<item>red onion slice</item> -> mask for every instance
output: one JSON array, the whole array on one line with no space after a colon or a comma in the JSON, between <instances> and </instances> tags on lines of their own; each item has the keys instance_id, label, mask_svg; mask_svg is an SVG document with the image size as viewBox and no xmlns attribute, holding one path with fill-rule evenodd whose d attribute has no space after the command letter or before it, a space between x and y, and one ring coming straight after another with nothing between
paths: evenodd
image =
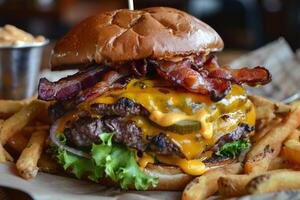
<instances>
[{"instance_id":1,"label":"red onion slice","mask_svg":"<svg viewBox=\"0 0 300 200\"><path fill-rule=\"evenodd\" d=\"M62 149L68 152L77 156L89 159L91 158L91 155L87 153L68 146L60 142L58 138L56 136L57 130L59 125L61 121L61 119L57 119L53 124L50 129L50 138L53 143L53 144Z\"/></svg>"}]
</instances>

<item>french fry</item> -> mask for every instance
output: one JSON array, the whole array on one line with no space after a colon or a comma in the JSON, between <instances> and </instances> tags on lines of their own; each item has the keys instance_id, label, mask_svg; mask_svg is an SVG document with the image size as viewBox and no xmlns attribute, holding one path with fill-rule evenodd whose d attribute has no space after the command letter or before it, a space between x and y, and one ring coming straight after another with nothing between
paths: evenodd
<instances>
[{"instance_id":1,"label":"french fry","mask_svg":"<svg viewBox=\"0 0 300 200\"><path fill-rule=\"evenodd\" d=\"M5 150L1 143L0 144L0 163L2 163L8 161L13 161L13 159L11 155ZM4 120L0 120L0 131L2 127L2 125L4 122Z\"/></svg>"},{"instance_id":2,"label":"french fry","mask_svg":"<svg viewBox=\"0 0 300 200\"><path fill-rule=\"evenodd\" d=\"M289 169L291 168L290 164L287 159L286 159L282 157L277 157L273 159L272 160L268 168L269 171L274 170L285 169Z\"/></svg>"},{"instance_id":3,"label":"french fry","mask_svg":"<svg viewBox=\"0 0 300 200\"><path fill-rule=\"evenodd\" d=\"M258 194L262 194L272 192L276 192L289 190L296 189L300 189L300 172L298 171L280 171L282 172L269 173L258 176L254 178L247 184L246 188L248 192L248 193L257 195Z\"/></svg>"},{"instance_id":4,"label":"french fry","mask_svg":"<svg viewBox=\"0 0 300 200\"><path fill-rule=\"evenodd\" d=\"M6 155L5 150L1 144L0 142L0 163L2 163L6 162ZM2 125L4 122L4 120L0 120L0 131L2 127Z\"/></svg>"},{"instance_id":5,"label":"french fry","mask_svg":"<svg viewBox=\"0 0 300 200\"><path fill-rule=\"evenodd\" d=\"M7 161L11 161L12 162L14 160L11 155L7 152L1 144L0 145L0 163L3 163Z\"/></svg>"},{"instance_id":6,"label":"french fry","mask_svg":"<svg viewBox=\"0 0 300 200\"><path fill-rule=\"evenodd\" d=\"M227 174L236 174L241 172L242 171L242 167L240 163L236 163L234 164L230 164L227 166L222 167L210 170L203 174L203 175L196 178L186 186L183 192L182 196L182 200L200 200L205 199L211 195L217 192L218 188L217 182L219 178L219 177L223 176Z\"/></svg>"},{"instance_id":7,"label":"french fry","mask_svg":"<svg viewBox=\"0 0 300 200\"><path fill-rule=\"evenodd\" d=\"M23 108L5 121L2 126L2 128L0 132L0 140L2 145L5 145L9 138L13 136L29 123L31 121L36 117L37 117L42 110L45 109L46 105L43 101L34 100L27 106Z\"/></svg>"},{"instance_id":8,"label":"french fry","mask_svg":"<svg viewBox=\"0 0 300 200\"><path fill-rule=\"evenodd\" d=\"M258 128L255 133L251 139L253 143L255 143L262 139L266 134L267 133L282 121L282 119L278 117L275 118L270 121L267 121L265 125L262 127Z\"/></svg>"},{"instance_id":9,"label":"french fry","mask_svg":"<svg viewBox=\"0 0 300 200\"><path fill-rule=\"evenodd\" d=\"M26 148L24 149L16 163L16 167L19 173L23 178L27 179L34 178L37 174L38 170L37 163L42 153L44 144L47 136L49 134L45 131L38 131L33 133L30 139Z\"/></svg>"},{"instance_id":10,"label":"french fry","mask_svg":"<svg viewBox=\"0 0 300 200\"><path fill-rule=\"evenodd\" d=\"M23 130L27 135L35 131L40 130L49 130L50 128L50 126L48 125L33 125L31 126L27 126L23 128Z\"/></svg>"},{"instance_id":11,"label":"french fry","mask_svg":"<svg viewBox=\"0 0 300 200\"><path fill-rule=\"evenodd\" d=\"M251 174L249 175L229 175L221 177L218 180L218 190L221 195L225 197L234 197L241 196L247 194L247 189L246 191L245 187L250 180L254 177L255 177L255 174Z\"/></svg>"},{"instance_id":12,"label":"french fry","mask_svg":"<svg viewBox=\"0 0 300 200\"><path fill-rule=\"evenodd\" d=\"M256 173L263 172L267 170L272 160L277 157L280 152L282 144L286 138L290 135L290 133L298 127L300 123L300 110L297 109L292 112L285 118L283 122L282 122L276 126L271 130L260 140L256 143L254 145L249 152L246 157L245 169L244 169L246 173Z\"/></svg>"},{"instance_id":13,"label":"french fry","mask_svg":"<svg viewBox=\"0 0 300 200\"><path fill-rule=\"evenodd\" d=\"M298 108L300 108L300 100L295 100L297 101L293 101L291 104L291 106Z\"/></svg>"},{"instance_id":14,"label":"french fry","mask_svg":"<svg viewBox=\"0 0 300 200\"><path fill-rule=\"evenodd\" d=\"M287 139L288 140L295 140L299 141L300 139L300 131L297 129L293 130L293 131L289 136Z\"/></svg>"},{"instance_id":15,"label":"french fry","mask_svg":"<svg viewBox=\"0 0 300 200\"><path fill-rule=\"evenodd\" d=\"M256 174L252 173L254 174L231 175L227 175L219 178L218 183L218 190L221 195L225 197L233 197L242 196L248 194L248 192L246 188L246 185L255 177L264 174L265 173L260 173ZM289 171L287 170L273 170L275 171L271 171L265 172L266 173L265 174L278 172L283 171Z\"/></svg>"},{"instance_id":16,"label":"french fry","mask_svg":"<svg viewBox=\"0 0 300 200\"><path fill-rule=\"evenodd\" d=\"M4 154L7 162L8 161L13 162L14 160L12 156L4 149Z\"/></svg>"},{"instance_id":17,"label":"french fry","mask_svg":"<svg viewBox=\"0 0 300 200\"><path fill-rule=\"evenodd\" d=\"M287 159L293 163L300 165L300 144L299 140L290 139L284 143L284 146L282 150L282 155Z\"/></svg>"},{"instance_id":18,"label":"french fry","mask_svg":"<svg viewBox=\"0 0 300 200\"><path fill-rule=\"evenodd\" d=\"M26 101L20 100L0 100L0 116L2 117L6 117L12 115L17 112L21 110L27 103Z\"/></svg>"},{"instance_id":19,"label":"french fry","mask_svg":"<svg viewBox=\"0 0 300 200\"><path fill-rule=\"evenodd\" d=\"M44 109L40 114L41 118L40 116L39 121L43 123L44 124L51 124L52 122L52 121L49 116L48 113L48 109ZM49 106L48 104L47 108Z\"/></svg>"},{"instance_id":20,"label":"french fry","mask_svg":"<svg viewBox=\"0 0 300 200\"><path fill-rule=\"evenodd\" d=\"M9 139L6 145L13 150L18 153L21 153L26 147L28 142L28 138L23 135L23 132L18 132L18 133L14 135L14 136Z\"/></svg>"},{"instance_id":21,"label":"french fry","mask_svg":"<svg viewBox=\"0 0 300 200\"><path fill-rule=\"evenodd\" d=\"M6 159L6 155L5 150L1 144L0 145L0 163L3 163L7 161Z\"/></svg>"},{"instance_id":22,"label":"french fry","mask_svg":"<svg viewBox=\"0 0 300 200\"><path fill-rule=\"evenodd\" d=\"M25 134L23 135L29 138L33 132L38 131L49 131L50 129L50 125L46 125L42 124L44 125L33 125L27 126L22 129L22 133Z\"/></svg>"},{"instance_id":23,"label":"french fry","mask_svg":"<svg viewBox=\"0 0 300 200\"><path fill-rule=\"evenodd\" d=\"M291 112L292 108L291 106L278 102L271 100L265 98L260 96L254 95L250 95L249 98L253 103L255 105L256 111L256 118L257 120L267 118L275 118L275 114L286 114L290 112Z\"/></svg>"}]
</instances>

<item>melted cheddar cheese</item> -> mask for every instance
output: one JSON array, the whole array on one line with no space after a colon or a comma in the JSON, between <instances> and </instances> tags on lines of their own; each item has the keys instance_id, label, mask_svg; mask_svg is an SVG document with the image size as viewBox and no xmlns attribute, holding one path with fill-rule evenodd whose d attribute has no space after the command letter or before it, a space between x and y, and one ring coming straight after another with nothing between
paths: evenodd
<instances>
[{"instance_id":1,"label":"melted cheddar cheese","mask_svg":"<svg viewBox=\"0 0 300 200\"><path fill-rule=\"evenodd\" d=\"M91 101L79 105L80 108L89 111L90 104L97 103L103 103L110 104L115 102L119 99L123 97L129 98L135 102L140 104L148 110L150 114L148 118L141 116L133 116L128 119L135 121L138 126L142 129L145 139L149 136L153 136L163 132L177 144L185 155L186 159L182 159L174 156L158 156L158 160L163 163L179 166L184 172L193 175L201 175L205 170L205 165L201 161L211 156L211 152L204 152L205 148L216 143L220 137L236 129L239 123L245 123L251 126L255 126L255 110L252 102L248 99L245 91L241 86L233 85L230 93L219 102L212 102L207 95L201 95L176 88L171 88L158 80L138 80L134 79L128 84L126 88L111 91ZM200 123L201 127L199 131L187 134L182 134L169 131L162 128L173 125L182 120L192 120ZM140 167L144 167L149 163L155 162L152 157L147 154L138 160ZM158 125L154 125L153 122Z\"/></svg>"},{"instance_id":2,"label":"melted cheddar cheese","mask_svg":"<svg viewBox=\"0 0 300 200\"><path fill-rule=\"evenodd\" d=\"M154 163L154 158L148 154L146 153L144 153L142 157L138 159L138 163L141 168L145 168L146 167L148 163Z\"/></svg>"}]
</instances>

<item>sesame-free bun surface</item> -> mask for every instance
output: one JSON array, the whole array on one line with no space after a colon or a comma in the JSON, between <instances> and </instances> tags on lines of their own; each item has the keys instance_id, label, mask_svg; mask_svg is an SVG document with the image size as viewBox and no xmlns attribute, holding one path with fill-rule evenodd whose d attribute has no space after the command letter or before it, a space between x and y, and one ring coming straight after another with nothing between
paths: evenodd
<instances>
[{"instance_id":1,"label":"sesame-free bun surface","mask_svg":"<svg viewBox=\"0 0 300 200\"><path fill-rule=\"evenodd\" d=\"M73 28L61 39L56 44L52 54L51 62L53 70L60 69L81 67L93 62L98 63L115 63L146 58L161 59L168 59L176 57L198 54L205 52L217 51L223 49L223 42L219 35L208 25L196 18L182 11L176 9L164 7L154 7L141 10L134 10L122 9L98 14L84 20Z\"/></svg>"}]
</instances>

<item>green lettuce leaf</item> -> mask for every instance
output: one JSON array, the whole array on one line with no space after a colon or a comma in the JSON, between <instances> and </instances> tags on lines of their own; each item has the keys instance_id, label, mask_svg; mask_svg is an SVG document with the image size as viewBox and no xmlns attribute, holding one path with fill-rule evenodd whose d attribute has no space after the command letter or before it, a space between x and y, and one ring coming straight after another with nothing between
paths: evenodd
<instances>
[{"instance_id":1,"label":"green lettuce leaf","mask_svg":"<svg viewBox=\"0 0 300 200\"><path fill-rule=\"evenodd\" d=\"M241 139L243 140L238 140L233 142L224 144L223 146L219 148L219 150L214 154L221 157L225 157L236 158L243 149L246 149L250 147L250 140L248 139Z\"/></svg>"},{"instance_id":2,"label":"green lettuce leaf","mask_svg":"<svg viewBox=\"0 0 300 200\"><path fill-rule=\"evenodd\" d=\"M97 182L101 178L105 176L110 178L115 181L119 182L122 189L127 189L129 185L134 185L137 190L143 190L147 189L150 185L154 186L158 184L158 179L144 173L139 167L136 161L136 157L135 153L128 148L122 145L112 143L112 138L113 134L103 133L100 137L102 144L93 144L91 151L92 159L88 159L77 156L67 152L62 149L56 148L55 154L59 162L63 166L65 170L69 170L78 178L86 176L91 180ZM63 134L59 134L59 138L62 143L66 143L66 139Z\"/></svg>"}]
</instances>

